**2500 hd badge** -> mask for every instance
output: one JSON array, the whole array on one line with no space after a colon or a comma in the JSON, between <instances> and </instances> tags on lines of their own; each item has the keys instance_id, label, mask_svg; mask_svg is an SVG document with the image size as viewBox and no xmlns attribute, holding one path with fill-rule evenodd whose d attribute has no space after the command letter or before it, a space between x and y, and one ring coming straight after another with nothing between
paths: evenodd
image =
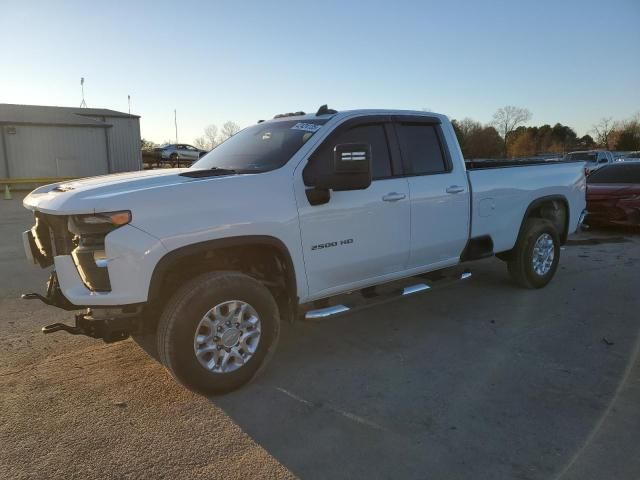
<instances>
[{"instance_id":1,"label":"2500 hd badge","mask_svg":"<svg viewBox=\"0 0 640 480\"><path fill-rule=\"evenodd\" d=\"M312 246L311 250L319 250L337 246L340 245L344 245L353 244L355 240L351 239L345 239L345 240L329 242L321 244L317 244Z\"/></svg>"}]
</instances>

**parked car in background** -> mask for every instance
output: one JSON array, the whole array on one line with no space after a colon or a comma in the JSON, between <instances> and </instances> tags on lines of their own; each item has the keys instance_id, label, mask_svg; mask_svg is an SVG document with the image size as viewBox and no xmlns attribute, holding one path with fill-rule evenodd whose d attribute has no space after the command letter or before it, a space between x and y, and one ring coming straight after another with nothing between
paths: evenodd
<instances>
[{"instance_id":1,"label":"parked car in background","mask_svg":"<svg viewBox=\"0 0 640 480\"><path fill-rule=\"evenodd\" d=\"M640 161L640 151L633 151L635 152L631 152L627 153L618 159L618 161L624 162L629 161Z\"/></svg>"},{"instance_id":2,"label":"parked car in background","mask_svg":"<svg viewBox=\"0 0 640 480\"><path fill-rule=\"evenodd\" d=\"M202 156L209 152L187 144L166 144L154 149L154 153L158 154L159 164L168 163L173 167L178 166L189 166L196 161Z\"/></svg>"},{"instance_id":3,"label":"parked car in background","mask_svg":"<svg viewBox=\"0 0 640 480\"><path fill-rule=\"evenodd\" d=\"M640 225L640 162L627 161L618 163L601 168L587 178L587 213L586 223L593 225Z\"/></svg>"},{"instance_id":4,"label":"parked car in background","mask_svg":"<svg viewBox=\"0 0 640 480\"><path fill-rule=\"evenodd\" d=\"M564 159L571 161L582 161L586 162L585 170L585 174L589 175L603 166L614 163L614 157L612 152L604 150L591 150L587 151L581 151L571 152L565 155Z\"/></svg>"}]
</instances>

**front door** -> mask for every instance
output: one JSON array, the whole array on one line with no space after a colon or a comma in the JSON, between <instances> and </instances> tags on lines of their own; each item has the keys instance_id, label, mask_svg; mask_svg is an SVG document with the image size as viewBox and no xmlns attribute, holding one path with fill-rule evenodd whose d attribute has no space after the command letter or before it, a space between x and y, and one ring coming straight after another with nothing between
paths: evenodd
<instances>
[{"instance_id":1,"label":"front door","mask_svg":"<svg viewBox=\"0 0 640 480\"><path fill-rule=\"evenodd\" d=\"M325 140L311 156L302 173L296 170L296 177L302 176L307 187L297 180L296 196L298 204L302 243L310 297L321 297L344 289L347 285L356 288L372 283L372 279L404 270L409 259L410 209L408 181L404 178L394 177L387 135L390 127L382 123L360 123L340 128ZM322 169L331 164L334 146L345 143L365 143L371 145L373 182L367 189L350 191L332 191L328 202L320 205L310 205L305 192Z\"/></svg>"}]
</instances>

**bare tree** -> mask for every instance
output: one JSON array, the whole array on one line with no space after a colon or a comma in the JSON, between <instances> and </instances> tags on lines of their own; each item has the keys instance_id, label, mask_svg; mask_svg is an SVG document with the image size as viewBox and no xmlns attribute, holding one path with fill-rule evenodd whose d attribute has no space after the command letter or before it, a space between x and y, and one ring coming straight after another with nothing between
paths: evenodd
<instances>
[{"instance_id":1,"label":"bare tree","mask_svg":"<svg viewBox=\"0 0 640 480\"><path fill-rule=\"evenodd\" d=\"M615 123L613 121L611 117L603 117L598 123L593 126L593 131L596 137L596 141L599 145L603 146L609 151L609 138L611 134L615 127Z\"/></svg>"},{"instance_id":2,"label":"bare tree","mask_svg":"<svg viewBox=\"0 0 640 480\"><path fill-rule=\"evenodd\" d=\"M506 106L501 108L494 113L492 123L501 135L504 143L504 156L507 157L508 139L509 135L519 126L525 123L531 119L532 115L528 109L514 106Z\"/></svg>"},{"instance_id":3,"label":"bare tree","mask_svg":"<svg viewBox=\"0 0 640 480\"><path fill-rule=\"evenodd\" d=\"M204 135L196 138L193 143L197 147L206 150L211 150L224 141L237 133L241 128L235 123L231 121L227 121L223 126L220 132L215 124L208 125L204 130Z\"/></svg>"},{"instance_id":4,"label":"bare tree","mask_svg":"<svg viewBox=\"0 0 640 480\"><path fill-rule=\"evenodd\" d=\"M207 150L209 150L209 143L205 136L201 136L196 138L195 138L193 142L194 146L200 149Z\"/></svg>"},{"instance_id":5,"label":"bare tree","mask_svg":"<svg viewBox=\"0 0 640 480\"><path fill-rule=\"evenodd\" d=\"M212 149L216 147L219 143L218 138L218 128L215 124L211 124L204 129L204 136L208 143L207 149Z\"/></svg>"},{"instance_id":6,"label":"bare tree","mask_svg":"<svg viewBox=\"0 0 640 480\"><path fill-rule=\"evenodd\" d=\"M468 117L467 117L458 122L459 128L463 136L466 137L474 131L482 128L480 122L475 121Z\"/></svg>"},{"instance_id":7,"label":"bare tree","mask_svg":"<svg viewBox=\"0 0 640 480\"><path fill-rule=\"evenodd\" d=\"M220 142L218 132L218 128L215 124L211 124L204 128L204 135L196 138L193 142L195 146L204 150L211 150L217 146Z\"/></svg>"},{"instance_id":8,"label":"bare tree","mask_svg":"<svg viewBox=\"0 0 640 480\"><path fill-rule=\"evenodd\" d=\"M241 128L235 123L231 121L227 121L223 126L219 138L219 143L221 143L237 133Z\"/></svg>"}]
</instances>

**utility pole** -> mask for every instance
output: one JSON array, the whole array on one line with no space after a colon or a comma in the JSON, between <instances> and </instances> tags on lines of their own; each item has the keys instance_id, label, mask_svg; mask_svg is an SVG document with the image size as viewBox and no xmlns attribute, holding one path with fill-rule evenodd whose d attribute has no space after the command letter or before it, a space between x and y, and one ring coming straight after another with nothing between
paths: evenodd
<instances>
[{"instance_id":1,"label":"utility pole","mask_svg":"<svg viewBox=\"0 0 640 480\"><path fill-rule=\"evenodd\" d=\"M177 117L177 112L175 108L174 110L174 115L175 133L175 138L177 144L178 142L178 134Z\"/></svg>"},{"instance_id":2,"label":"utility pole","mask_svg":"<svg viewBox=\"0 0 640 480\"><path fill-rule=\"evenodd\" d=\"M81 82L80 80L81 88L81 95L82 99L81 101L80 108L87 108L87 106L84 95L84 77L81 77Z\"/></svg>"},{"instance_id":3,"label":"utility pole","mask_svg":"<svg viewBox=\"0 0 640 480\"><path fill-rule=\"evenodd\" d=\"M128 112L130 116L131 113L131 98L129 94L128 96Z\"/></svg>"}]
</instances>

